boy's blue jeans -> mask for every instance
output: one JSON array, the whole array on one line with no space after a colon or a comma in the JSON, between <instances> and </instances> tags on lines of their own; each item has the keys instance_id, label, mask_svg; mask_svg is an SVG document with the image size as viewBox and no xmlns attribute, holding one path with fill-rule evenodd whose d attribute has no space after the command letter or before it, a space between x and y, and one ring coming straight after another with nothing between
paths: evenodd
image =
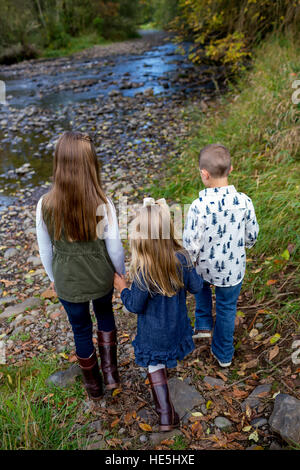
<instances>
[{"instance_id":1,"label":"boy's blue jeans","mask_svg":"<svg viewBox=\"0 0 300 470\"><path fill-rule=\"evenodd\" d=\"M215 287L216 303L216 320L213 333L212 344L212 351L217 358L222 362L231 362L234 353L233 338L238 297L242 286L242 282L232 287ZM213 330L212 303L212 293L209 281L204 281L202 290L195 295L196 302L195 321L195 330Z\"/></svg>"}]
</instances>

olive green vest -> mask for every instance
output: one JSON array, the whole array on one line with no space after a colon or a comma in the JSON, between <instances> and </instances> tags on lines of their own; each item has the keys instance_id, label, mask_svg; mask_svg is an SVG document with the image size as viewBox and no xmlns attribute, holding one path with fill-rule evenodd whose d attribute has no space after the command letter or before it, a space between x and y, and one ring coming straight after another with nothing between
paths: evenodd
<instances>
[{"instance_id":1,"label":"olive green vest","mask_svg":"<svg viewBox=\"0 0 300 470\"><path fill-rule=\"evenodd\" d=\"M60 240L54 240L53 235L49 229L49 219L43 210L43 218L47 227L53 246L53 255L52 266L54 279L55 289L59 298L75 303L84 302L102 297L109 293L113 289L114 268L107 251L104 239L98 239L94 241L81 242L69 242L62 236Z\"/></svg>"}]
</instances>

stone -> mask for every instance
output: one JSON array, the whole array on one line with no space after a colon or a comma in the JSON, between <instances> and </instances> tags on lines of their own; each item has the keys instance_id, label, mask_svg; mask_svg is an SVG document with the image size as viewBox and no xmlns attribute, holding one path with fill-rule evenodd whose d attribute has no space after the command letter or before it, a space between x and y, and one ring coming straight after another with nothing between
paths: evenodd
<instances>
[{"instance_id":1,"label":"stone","mask_svg":"<svg viewBox=\"0 0 300 470\"><path fill-rule=\"evenodd\" d=\"M277 442L273 441L270 446L269 449L270 450L282 450L282 448Z\"/></svg>"},{"instance_id":2,"label":"stone","mask_svg":"<svg viewBox=\"0 0 300 470\"><path fill-rule=\"evenodd\" d=\"M7 259L11 258L17 255L18 254L18 250L16 250L16 249L12 247L12 248L7 249L4 254L4 258Z\"/></svg>"},{"instance_id":3,"label":"stone","mask_svg":"<svg viewBox=\"0 0 300 470\"><path fill-rule=\"evenodd\" d=\"M171 439L177 436L181 436L182 434L180 430L178 429L174 429L174 430L166 432L161 432L151 433L149 437L150 440L152 445L154 446L159 445L161 441L167 439Z\"/></svg>"},{"instance_id":4,"label":"stone","mask_svg":"<svg viewBox=\"0 0 300 470\"><path fill-rule=\"evenodd\" d=\"M40 298L33 297L27 299L21 303L10 306L5 309L0 315L0 321L10 317L18 315L26 311L27 308L31 308L38 307L40 306L42 302Z\"/></svg>"},{"instance_id":5,"label":"stone","mask_svg":"<svg viewBox=\"0 0 300 470\"><path fill-rule=\"evenodd\" d=\"M30 256L27 260L27 262L33 264L33 266L38 266L42 264L40 257L34 256Z\"/></svg>"},{"instance_id":6,"label":"stone","mask_svg":"<svg viewBox=\"0 0 300 470\"><path fill-rule=\"evenodd\" d=\"M232 424L230 420L224 417L218 416L220 417L216 417L214 421L215 426L219 428L221 431L228 432L232 430Z\"/></svg>"},{"instance_id":7,"label":"stone","mask_svg":"<svg viewBox=\"0 0 300 470\"><path fill-rule=\"evenodd\" d=\"M247 403L252 409L257 409L259 406L261 402L261 398L262 398L267 395L270 391L272 386L271 384L264 384L256 387L247 398L243 401L241 405L242 411L246 411L246 407Z\"/></svg>"},{"instance_id":8,"label":"stone","mask_svg":"<svg viewBox=\"0 0 300 470\"><path fill-rule=\"evenodd\" d=\"M300 401L294 397L287 394L283 394L279 393L275 399L274 408L269 420L269 424L272 430L280 435L282 439L289 443L294 444L300 444Z\"/></svg>"},{"instance_id":9,"label":"stone","mask_svg":"<svg viewBox=\"0 0 300 470\"><path fill-rule=\"evenodd\" d=\"M144 90L143 94L146 96L153 96L154 93L153 88L148 88Z\"/></svg>"},{"instance_id":10,"label":"stone","mask_svg":"<svg viewBox=\"0 0 300 470\"><path fill-rule=\"evenodd\" d=\"M266 418L260 417L258 418L256 418L251 421L251 426L258 428L263 426L267 424L268 424L268 422Z\"/></svg>"},{"instance_id":11,"label":"stone","mask_svg":"<svg viewBox=\"0 0 300 470\"><path fill-rule=\"evenodd\" d=\"M101 450L105 448L106 446L105 440L97 434L89 436L89 437L92 442L81 449L86 450Z\"/></svg>"},{"instance_id":12,"label":"stone","mask_svg":"<svg viewBox=\"0 0 300 470\"><path fill-rule=\"evenodd\" d=\"M147 442L148 438L146 435L141 435L139 438L140 442L144 443Z\"/></svg>"},{"instance_id":13,"label":"stone","mask_svg":"<svg viewBox=\"0 0 300 470\"><path fill-rule=\"evenodd\" d=\"M181 419L193 409L194 407L199 406L205 402L203 396L196 390L194 386L189 385L176 377L173 377L168 381L171 398L175 409Z\"/></svg>"},{"instance_id":14,"label":"stone","mask_svg":"<svg viewBox=\"0 0 300 470\"><path fill-rule=\"evenodd\" d=\"M51 375L46 381L46 383L50 385L50 384L54 385L58 387L65 388L74 383L77 377L81 376L82 373L80 367L76 364L72 364L68 369L60 371L58 371Z\"/></svg>"},{"instance_id":15,"label":"stone","mask_svg":"<svg viewBox=\"0 0 300 470\"><path fill-rule=\"evenodd\" d=\"M213 387L216 388L223 388L224 386L224 381L221 379L214 378L214 377L207 376L203 378L204 383L208 384Z\"/></svg>"}]
</instances>

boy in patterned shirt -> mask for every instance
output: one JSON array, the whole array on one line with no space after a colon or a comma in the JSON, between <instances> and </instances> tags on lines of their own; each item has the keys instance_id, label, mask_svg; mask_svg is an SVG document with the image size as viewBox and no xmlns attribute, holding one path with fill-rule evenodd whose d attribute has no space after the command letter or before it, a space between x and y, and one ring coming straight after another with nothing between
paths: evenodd
<instances>
[{"instance_id":1,"label":"boy in patterned shirt","mask_svg":"<svg viewBox=\"0 0 300 470\"><path fill-rule=\"evenodd\" d=\"M230 154L227 148L218 144L212 144L205 147L200 151L199 162L200 172L202 181L206 188L199 193L199 197L191 204L186 221L183 237L183 244L196 265L196 269L204 281L202 291L195 295L196 301L195 324L194 338L211 337L213 332L211 351L221 367L230 367L234 351L233 339L237 302L245 272L246 258L245 247L250 248L255 244L259 229L251 199L243 193L237 192L233 185L228 185L228 176L232 170ZM215 286L216 304L216 321L213 329L211 284Z\"/></svg>"}]
</instances>

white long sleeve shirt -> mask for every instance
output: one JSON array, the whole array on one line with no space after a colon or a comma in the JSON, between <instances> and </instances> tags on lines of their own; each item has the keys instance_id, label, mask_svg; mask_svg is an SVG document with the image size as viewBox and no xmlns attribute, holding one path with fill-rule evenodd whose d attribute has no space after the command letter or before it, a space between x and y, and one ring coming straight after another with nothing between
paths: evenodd
<instances>
[{"instance_id":1,"label":"white long sleeve shirt","mask_svg":"<svg viewBox=\"0 0 300 470\"><path fill-rule=\"evenodd\" d=\"M120 237L118 223L115 208L112 202L108 199L111 216L109 220L108 217L105 205L103 210L104 220L104 227L103 236L108 254L117 273L125 275L124 252ZM43 195L38 202L36 210L36 226L37 238L41 260L45 270L51 282L54 282L52 267L53 248L50 236L42 215L42 203Z\"/></svg>"},{"instance_id":2,"label":"white long sleeve shirt","mask_svg":"<svg viewBox=\"0 0 300 470\"><path fill-rule=\"evenodd\" d=\"M190 254L192 261L196 263L196 270L205 280L216 286L227 287L239 284L245 275L246 259L245 247L250 248L256 243L259 229L252 200L246 195L236 191L234 185L217 188L207 188L199 192L199 198L192 203L189 209L183 236L183 245Z\"/></svg>"}]
</instances>

